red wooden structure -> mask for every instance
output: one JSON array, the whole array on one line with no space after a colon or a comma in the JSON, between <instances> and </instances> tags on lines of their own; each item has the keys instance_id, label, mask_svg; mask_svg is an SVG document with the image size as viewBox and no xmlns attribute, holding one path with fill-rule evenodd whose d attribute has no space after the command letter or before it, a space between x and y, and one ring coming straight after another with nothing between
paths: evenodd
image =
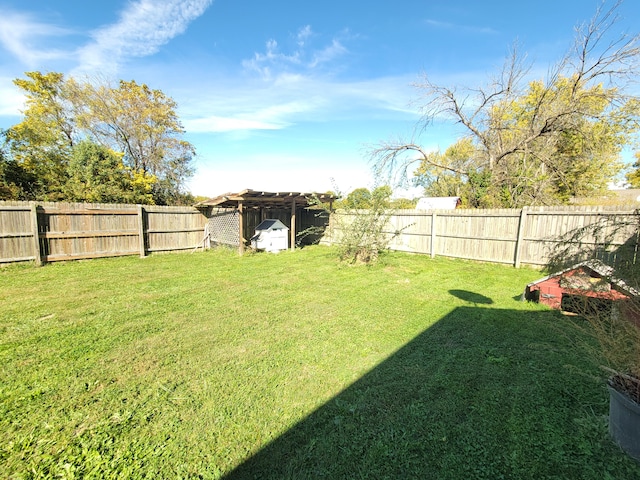
<instances>
[{"instance_id":1,"label":"red wooden structure","mask_svg":"<svg viewBox=\"0 0 640 480\"><path fill-rule=\"evenodd\" d=\"M526 286L524 297L528 300L536 301L547 305L552 308L568 311L572 311L571 307L572 301L576 297L596 299L613 302L628 300L633 297L639 297L639 292L614 276L614 269L597 260L589 260L535 281Z\"/></svg>"}]
</instances>

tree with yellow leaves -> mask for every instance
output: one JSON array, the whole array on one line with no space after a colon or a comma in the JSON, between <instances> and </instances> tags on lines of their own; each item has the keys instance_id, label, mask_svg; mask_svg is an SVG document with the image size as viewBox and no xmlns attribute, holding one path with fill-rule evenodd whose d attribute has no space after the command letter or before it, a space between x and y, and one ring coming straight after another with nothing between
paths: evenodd
<instances>
[{"instance_id":1,"label":"tree with yellow leaves","mask_svg":"<svg viewBox=\"0 0 640 480\"><path fill-rule=\"evenodd\" d=\"M627 172L626 178L631 188L640 188L640 152L636 152L635 155L636 159L632 167L632 169L628 174Z\"/></svg>"},{"instance_id":2,"label":"tree with yellow leaves","mask_svg":"<svg viewBox=\"0 0 640 480\"><path fill-rule=\"evenodd\" d=\"M132 182L125 182L130 191L115 196L133 202L156 203L160 204L179 203L185 196L183 189L185 181L193 173L191 164L195 151L193 146L182 138L184 131L177 115L175 101L163 93L132 81L121 81L116 88L106 83L79 82L73 78L65 79L62 73L27 72L26 79L18 79L14 82L26 94L26 107L23 120L9 129L5 135L9 145L8 154L12 161L31 176L33 181L29 188L21 190L24 198L47 200L68 200L78 198L78 178L95 185L100 185L99 178L114 172L127 173ZM104 148L83 148L78 152L76 146L85 139ZM105 195L84 191L89 197ZM119 158L115 164L111 153ZM95 175L94 181L90 181L88 175ZM135 191L136 185L143 190Z\"/></svg>"},{"instance_id":3,"label":"tree with yellow leaves","mask_svg":"<svg viewBox=\"0 0 640 480\"><path fill-rule=\"evenodd\" d=\"M523 57L514 48L501 72L484 87L470 88L443 86L434 83L426 75L419 87L424 97L422 127L427 129L435 119L447 118L466 128L466 134L444 152L427 152L416 142L390 142L381 144L371 152L379 173L407 178L416 170L417 183L425 186L429 194L460 195L468 207L520 207L526 205L566 203L572 196L585 196L599 194L622 169L619 155L623 147L631 143L639 128L640 101L626 91L629 79L635 75L640 58L639 35L611 36L619 1L609 11L599 7L593 20L579 28L573 48L550 70L546 80L531 80Z\"/></svg>"}]
</instances>

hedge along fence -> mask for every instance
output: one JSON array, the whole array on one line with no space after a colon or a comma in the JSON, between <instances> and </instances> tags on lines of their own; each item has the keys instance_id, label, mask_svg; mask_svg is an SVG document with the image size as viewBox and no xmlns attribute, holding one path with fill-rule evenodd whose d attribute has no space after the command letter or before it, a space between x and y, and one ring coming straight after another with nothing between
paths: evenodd
<instances>
[{"instance_id":1,"label":"hedge along fence","mask_svg":"<svg viewBox=\"0 0 640 480\"><path fill-rule=\"evenodd\" d=\"M638 226L640 222L640 212L626 207L564 207L528 207L520 209L469 210L465 209L424 211L420 210L399 210L392 213L384 230L391 238L389 249L414 253L460 258L513 265L518 268L522 265L546 266L554 252L570 243L576 257L596 257L615 264L617 252L624 247L638 253ZM348 225L358 211L337 211L332 216L330 227L323 241L329 244L339 242L341 229ZM579 239L573 238L578 232L583 232Z\"/></svg>"},{"instance_id":2,"label":"hedge along fence","mask_svg":"<svg viewBox=\"0 0 640 480\"><path fill-rule=\"evenodd\" d=\"M207 219L200 211L191 207L176 207L132 205L23 202L0 202L0 264L14 262L33 261L37 264L56 261L130 255L145 256L149 253L190 249L196 248L202 244Z\"/></svg>"}]
</instances>

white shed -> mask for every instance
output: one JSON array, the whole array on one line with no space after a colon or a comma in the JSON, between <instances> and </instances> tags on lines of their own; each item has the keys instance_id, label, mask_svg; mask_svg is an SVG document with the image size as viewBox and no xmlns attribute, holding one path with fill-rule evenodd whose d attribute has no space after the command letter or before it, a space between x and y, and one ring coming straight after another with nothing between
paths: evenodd
<instances>
[{"instance_id":1,"label":"white shed","mask_svg":"<svg viewBox=\"0 0 640 480\"><path fill-rule=\"evenodd\" d=\"M251 245L253 249L276 253L282 250L287 250L289 247L288 241L289 237L289 228L279 220L275 219L266 219L259 224L256 228L255 234L251 238Z\"/></svg>"}]
</instances>

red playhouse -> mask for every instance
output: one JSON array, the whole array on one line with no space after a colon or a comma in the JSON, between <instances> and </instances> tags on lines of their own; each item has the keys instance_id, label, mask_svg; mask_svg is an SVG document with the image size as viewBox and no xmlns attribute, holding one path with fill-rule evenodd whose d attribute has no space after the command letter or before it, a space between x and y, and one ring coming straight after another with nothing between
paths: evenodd
<instances>
[{"instance_id":1,"label":"red playhouse","mask_svg":"<svg viewBox=\"0 0 640 480\"><path fill-rule=\"evenodd\" d=\"M555 309L573 313L581 313L580 308L584 308L585 297L590 304L596 308L601 309L606 305L621 304L633 297L639 297L639 292L614 276L614 269L597 260L593 259L575 265L528 284L523 295L524 299L543 303Z\"/></svg>"}]
</instances>

